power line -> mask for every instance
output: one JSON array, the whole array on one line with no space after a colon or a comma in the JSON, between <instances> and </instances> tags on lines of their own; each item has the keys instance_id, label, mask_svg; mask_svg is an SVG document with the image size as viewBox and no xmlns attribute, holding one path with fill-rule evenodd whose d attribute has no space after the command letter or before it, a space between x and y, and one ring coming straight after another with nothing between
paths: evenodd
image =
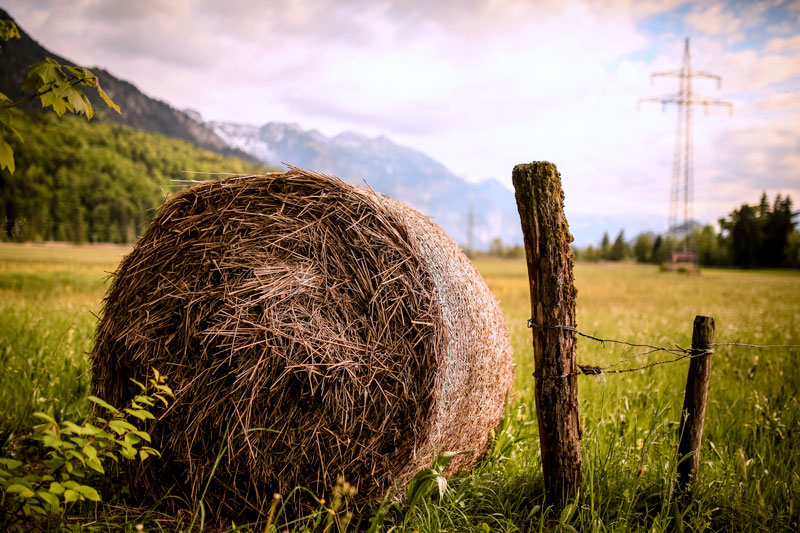
<instances>
[{"instance_id":1,"label":"power line","mask_svg":"<svg viewBox=\"0 0 800 533\"><path fill-rule=\"evenodd\" d=\"M579 370L556 376L534 376L538 379L560 379L573 375L594 375L624 373L640 371L655 366L677 362L686 359L696 358L713 352L713 348L731 346L758 348L799 348L800 344L754 344L737 342L717 343L710 344L701 350L683 348L676 345L672 348L659 346L651 344L633 343L615 339L605 339L582 332L573 326L561 325L544 325L536 324L532 319L528 319L528 328L553 329L568 331L597 342L604 346L608 343L617 344L638 348L646 348L646 350L627 357L605 366L599 366L576 363ZM672 359L657 361L637 367L612 370L611 369L621 364L637 358L658 352L663 352L678 356Z\"/></svg>"}]
</instances>

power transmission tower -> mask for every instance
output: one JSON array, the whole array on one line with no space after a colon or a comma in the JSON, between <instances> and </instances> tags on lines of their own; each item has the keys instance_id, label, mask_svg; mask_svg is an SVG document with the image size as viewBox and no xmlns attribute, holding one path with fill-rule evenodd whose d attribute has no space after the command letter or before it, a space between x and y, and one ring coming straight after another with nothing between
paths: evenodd
<instances>
[{"instance_id":1,"label":"power transmission tower","mask_svg":"<svg viewBox=\"0 0 800 533\"><path fill-rule=\"evenodd\" d=\"M692 139L692 105L703 105L707 114L709 106L727 106L732 114L733 108L730 102L697 97L693 92L692 79L697 78L715 79L719 90L722 77L692 69L689 42L686 37L681 70L652 73L651 84L656 77L678 77L680 83L678 93L662 98L641 98L639 104L646 102L658 102L664 107L668 104L678 105L676 136L673 159L668 228L667 235L683 240L683 252L694 252L694 244L689 242L690 238L694 204L693 148ZM697 260L692 256L692 262Z\"/></svg>"}]
</instances>

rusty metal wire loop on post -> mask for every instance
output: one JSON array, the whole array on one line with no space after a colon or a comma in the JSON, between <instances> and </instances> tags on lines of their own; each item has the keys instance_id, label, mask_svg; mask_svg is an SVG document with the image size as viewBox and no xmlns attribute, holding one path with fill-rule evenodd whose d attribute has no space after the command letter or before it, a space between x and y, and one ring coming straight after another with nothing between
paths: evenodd
<instances>
[{"instance_id":1,"label":"rusty metal wire loop on post","mask_svg":"<svg viewBox=\"0 0 800 533\"><path fill-rule=\"evenodd\" d=\"M736 346L758 348L787 348L800 347L800 344L770 345L763 345L735 342L710 344L705 350L696 350L684 348L677 345L673 348L664 347L647 344L634 343L613 339L605 339L582 332L573 326L561 325L546 325L536 324L531 318L527 322L528 328L553 329L568 331L597 342L603 346L607 343L618 344L636 348L647 348L647 350L622 359L606 366L585 365L577 364L579 370L556 376L541 376L537 373L533 374L536 379L545 379L549 380L562 379L574 375L598 375L634 372L660 365L673 363L686 359L694 358L713 353L713 347L720 346ZM623 369L609 370L619 365L637 358L658 352L664 352L678 356L672 359L654 362L637 367Z\"/></svg>"}]
</instances>

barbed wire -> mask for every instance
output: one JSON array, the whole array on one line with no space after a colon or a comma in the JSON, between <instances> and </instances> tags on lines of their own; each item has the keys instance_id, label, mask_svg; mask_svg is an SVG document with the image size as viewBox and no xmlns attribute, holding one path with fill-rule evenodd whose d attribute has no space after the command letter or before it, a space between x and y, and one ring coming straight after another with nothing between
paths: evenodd
<instances>
[{"instance_id":1,"label":"barbed wire","mask_svg":"<svg viewBox=\"0 0 800 533\"><path fill-rule=\"evenodd\" d=\"M775 348L796 347L800 347L800 344L767 344L763 345L743 343L737 342L731 342L727 343L713 343L712 346L739 346L743 347L764 348Z\"/></svg>"},{"instance_id":2,"label":"barbed wire","mask_svg":"<svg viewBox=\"0 0 800 533\"><path fill-rule=\"evenodd\" d=\"M544 325L536 324L530 317L527 322L528 328L551 329L557 329L571 332L599 343L604 347L606 343L617 344L635 348L648 348L646 350L627 357L605 366L585 365L577 363L578 371L570 372L557 376L547 376L533 375L538 379L562 379L574 375L591 375L596 376L606 374L613 374L634 372L660 365L673 363L686 359L696 358L714 353L713 347L734 346L757 348L781 348L800 347L800 344L754 344L737 342L717 343L712 343L701 349L692 348L688 349L677 345L672 348L650 344L636 343L615 339L607 339L585 333L572 326L562 325ZM641 366L623 369L610 370L615 367L631 360L658 352L663 352L678 356L671 359L652 362Z\"/></svg>"}]
</instances>

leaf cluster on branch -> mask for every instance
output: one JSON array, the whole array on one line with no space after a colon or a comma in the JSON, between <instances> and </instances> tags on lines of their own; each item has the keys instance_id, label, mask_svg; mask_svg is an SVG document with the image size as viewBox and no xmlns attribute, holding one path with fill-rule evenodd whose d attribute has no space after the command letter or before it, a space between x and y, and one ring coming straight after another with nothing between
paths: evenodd
<instances>
[{"instance_id":1,"label":"leaf cluster on branch","mask_svg":"<svg viewBox=\"0 0 800 533\"><path fill-rule=\"evenodd\" d=\"M100 86L97 76L88 69L79 66L63 65L48 56L44 61L37 62L28 66L26 76L21 85L21 92L30 94L14 102L6 94L0 93L0 170L7 169L13 174L15 170L14 151L8 140L12 135L23 142L22 136L14 121L14 115L10 113L10 109L38 98L44 110L50 106L59 118L67 112L83 115L89 120L94 116L94 110L82 87L91 87L96 89L99 95L109 107L119 113L120 109ZM0 40L6 41L15 38L20 38L19 30L12 20L0 20Z\"/></svg>"},{"instance_id":2,"label":"leaf cluster on branch","mask_svg":"<svg viewBox=\"0 0 800 533\"><path fill-rule=\"evenodd\" d=\"M154 369L152 378L145 384L132 380L140 391L126 408L119 409L93 395L87 398L97 406L96 411L103 410L108 414L91 416L80 425L70 421L59 422L51 415L40 411L33 415L44 422L35 428L31 439L41 451L41 455L30 457L18 446L9 450L6 456L0 458L0 528L4 531L25 531L34 524L45 526L58 525L58 529L71 529L70 524L60 523L73 506L84 501L101 502L101 495L93 485L99 481L96 474L105 475L108 462L118 462L122 460L144 460L161 454L151 446L151 435L138 426L155 417L151 411L158 405L166 407L174 396L164 376ZM71 524L80 530L80 524Z\"/></svg>"}]
</instances>

